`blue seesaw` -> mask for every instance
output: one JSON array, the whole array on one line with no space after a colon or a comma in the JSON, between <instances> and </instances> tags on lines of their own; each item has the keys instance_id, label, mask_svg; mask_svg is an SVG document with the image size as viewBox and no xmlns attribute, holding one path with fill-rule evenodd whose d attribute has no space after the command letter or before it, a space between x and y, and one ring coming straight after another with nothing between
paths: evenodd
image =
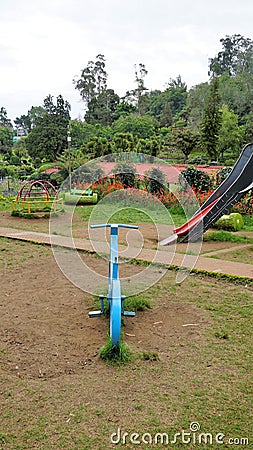
<instances>
[{"instance_id":1,"label":"blue seesaw","mask_svg":"<svg viewBox=\"0 0 253 450\"><path fill-rule=\"evenodd\" d=\"M106 296L102 295L99 296L101 306L101 310L89 312L89 317L94 318L102 315L105 311L104 300L107 299L109 307L110 317L110 336L113 346L120 346L121 322L121 316L134 316L136 312L124 311L123 307L125 296L121 296L121 289L119 276L118 259L118 234L119 228L134 229L138 229L138 226L127 225L123 224L100 224L98 225L91 225L91 228L110 228L110 256L108 274L108 293Z\"/></svg>"}]
</instances>

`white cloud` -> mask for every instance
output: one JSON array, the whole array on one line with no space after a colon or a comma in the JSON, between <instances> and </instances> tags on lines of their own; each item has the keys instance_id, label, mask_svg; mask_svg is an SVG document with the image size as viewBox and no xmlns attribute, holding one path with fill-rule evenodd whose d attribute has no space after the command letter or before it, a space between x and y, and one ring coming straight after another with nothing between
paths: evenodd
<instances>
[{"instance_id":1,"label":"white cloud","mask_svg":"<svg viewBox=\"0 0 253 450\"><path fill-rule=\"evenodd\" d=\"M55 96L60 94L71 103L74 117L83 113L79 95L72 82L75 75L79 76L82 68L99 53L105 54L108 77L108 85L121 95L134 86L134 64L144 63L148 71L146 86L151 89L163 89L166 82L180 74L189 87L208 79L208 59L214 56L221 48L220 39L226 35L239 34L252 39L252 8L250 0L245 0L240 3L234 0L228 0L207 2L198 0L192 2L185 0L178 2L167 0L130 0L123 2L116 0L23 0L21 4L18 0L11 0L1 5L0 32L0 106L4 106L12 119L27 112L32 106L42 104L43 100L49 93Z\"/></svg>"}]
</instances>

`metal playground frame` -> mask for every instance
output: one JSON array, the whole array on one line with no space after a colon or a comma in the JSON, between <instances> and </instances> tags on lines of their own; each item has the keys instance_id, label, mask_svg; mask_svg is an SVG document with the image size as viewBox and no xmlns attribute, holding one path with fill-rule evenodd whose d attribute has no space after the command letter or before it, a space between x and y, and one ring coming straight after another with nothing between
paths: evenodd
<instances>
[{"instance_id":1,"label":"metal playground frame","mask_svg":"<svg viewBox=\"0 0 253 450\"><path fill-rule=\"evenodd\" d=\"M127 316L135 316L135 312L124 310L124 302L125 296L121 296L121 289L119 276L118 257L118 236L120 228L133 229L138 229L138 226L122 224L99 224L97 225L91 225L91 228L110 228L110 256L108 274L108 293L106 296L100 295L101 310L89 312L89 317L92 318L100 316L105 312L104 300L107 299L109 307L110 317L110 337L113 346L120 346L121 326L121 319L122 315Z\"/></svg>"}]
</instances>

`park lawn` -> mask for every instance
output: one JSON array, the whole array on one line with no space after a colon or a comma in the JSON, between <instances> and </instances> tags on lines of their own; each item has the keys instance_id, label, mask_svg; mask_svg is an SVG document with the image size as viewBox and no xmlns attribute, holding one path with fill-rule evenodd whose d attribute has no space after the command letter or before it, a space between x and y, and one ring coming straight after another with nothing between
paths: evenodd
<instances>
[{"instance_id":1,"label":"park lawn","mask_svg":"<svg viewBox=\"0 0 253 450\"><path fill-rule=\"evenodd\" d=\"M205 435L200 439L209 439L207 443L201 442L201 449L210 448L210 435L214 441L213 448L218 448L214 438L219 432L224 435L222 448L231 448L227 439L234 439L238 448L243 448L247 438L251 446L252 354L252 311L253 288L251 284L238 285L206 276L191 275L181 284L175 284L176 271L170 269L161 280L145 292L146 299L150 302L151 308L138 313L134 319L124 319L124 342L128 342L133 360L122 366L108 365L98 357L98 352L106 338L108 318L87 319L87 311L92 308L94 299L80 291L61 275L51 254L42 246L1 239L1 251L10 263L1 267L2 292L3 296L0 306L2 325L0 336L1 423L0 428L0 448L4 450L44 449L78 449L140 448L151 449L155 446L147 443L131 444L131 433L138 433L138 439L153 443L157 433L166 433L171 442L177 432L177 442L171 447L181 449L186 446L182 441L182 429L189 433L188 437L194 449L193 439L198 439L201 432ZM120 435L120 444L113 445L110 438L113 433L114 441ZM93 260L95 256L83 254L83 258ZM160 443L154 448L165 448Z\"/></svg>"},{"instance_id":2,"label":"park lawn","mask_svg":"<svg viewBox=\"0 0 253 450\"><path fill-rule=\"evenodd\" d=\"M250 245L246 247L241 249L240 248L228 251L221 254L208 255L209 257L217 259L221 259L223 260L237 262L247 264L253 264L253 246L251 245L250 247Z\"/></svg>"},{"instance_id":3,"label":"park lawn","mask_svg":"<svg viewBox=\"0 0 253 450\"><path fill-rule=\"evenodd\" d=\"M12 198L6 198L2 196L1 195L0 193L0 212L5 211L11 211L12 205L12 199L14 199L14 197Z\"/></svg>"}]
</instances>

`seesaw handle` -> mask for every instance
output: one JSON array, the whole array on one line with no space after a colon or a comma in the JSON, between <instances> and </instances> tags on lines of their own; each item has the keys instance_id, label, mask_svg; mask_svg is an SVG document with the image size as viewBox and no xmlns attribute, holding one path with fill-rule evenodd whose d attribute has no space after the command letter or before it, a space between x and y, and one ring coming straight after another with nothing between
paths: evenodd
<instances>
[{"instance_id":1,"label":"seesaw handle","mask_svg":"<svg viewBox=\"0 0 253 450\"><path fill-rule=\"evenodd\" d=\"M90 228L119 228L134 229L138 229L138 226L125 224L100 224L96 225L90 225Z\"/></svg>"}]
</instances>

